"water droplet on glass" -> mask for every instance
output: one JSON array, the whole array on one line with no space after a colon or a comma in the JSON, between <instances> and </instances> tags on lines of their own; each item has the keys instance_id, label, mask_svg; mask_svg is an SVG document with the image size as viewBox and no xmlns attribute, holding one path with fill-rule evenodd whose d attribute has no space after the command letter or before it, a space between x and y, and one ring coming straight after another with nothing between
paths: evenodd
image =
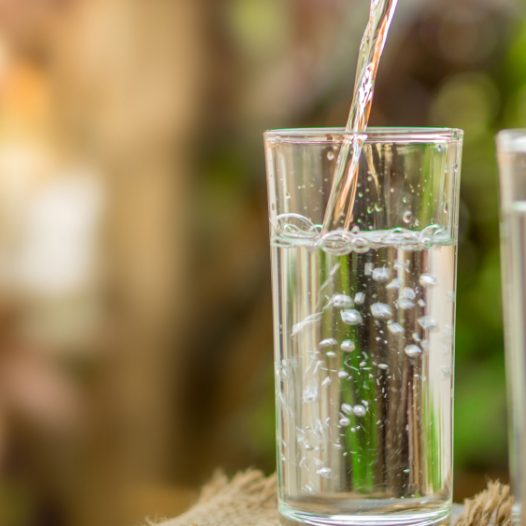
<instances>
[{"instance_id":1,"label":"water droplet on glass","mask_svg":"<svg viewBox=\"0 0 526 526\"><path fill-rule=\"evenodd\" d=\"M353 412L355 416L360 417L364 417L366 414L366 408L362 405L355 405L353 409Z\"/></svg>"},{"instance_id":2,"label":"water droplet on glass","mask_svg":"<svg viewBox=\"0 0 526 526\"><path fill-rule=\"evenodd\" d=\"M390 270L386 267L377 267L379 268L374 268L372 272L372 278L374 281L381 282L385 282L389 280L390 276Z\"/></svg>"},{"instance_id":3,"label":"water droplet on glass","mask_svg":"<svg viewBox=\"0 0 526 526\"><path fill-rule=\"evenodd\" d=\"M358 325L362 323L363 319L361 315L357 310L351 309L349 310L345 310L341 311L341 318L344 323L350 325Z\"/></svg>"},{"instance_id":4,"label":"water droplet on glass","mask_svg":"<svg viewBox=\"0 0 526 526\"><path fill-rule=\"evenodd\" d=\"M385 320L390 319L393 315L392 309L389 305L382 303L373 303L370 308L372 316L378 319Z\"/></svg>"},{"instance_id":5,"label":"water droplet on glass","mask_svg":"<svg viewBox=\"0 0 526 526\"><path fill-rule=\"evenodd\" d=\"M404 351L406 355L410 358L414 358L418 356L422 353L422 349L418 346L413 344L405 347Z\"/></svg>"},{"instance_id":6,"label":"water droplet on glass","mask_svg":"<svg viewBox=\"0 0 526 526\"><path fill-rule=\"evenodd\" d=\"M433 276L429 274L422 274L419 279L419 282L421 286L425 288L435 286L437 283L437 279Z\"/></svg>"},{"instance_id":7,"label":"water droplet on glass","mask_svg":"<svg viewBox=\"0 0 526 526\"><path fill-rule=\"evenodd\" d=\"M343 352L353 352L355 349L355 345L353 341L349 340L343 340L340 347Z\"/></svg>"}]
</instances>

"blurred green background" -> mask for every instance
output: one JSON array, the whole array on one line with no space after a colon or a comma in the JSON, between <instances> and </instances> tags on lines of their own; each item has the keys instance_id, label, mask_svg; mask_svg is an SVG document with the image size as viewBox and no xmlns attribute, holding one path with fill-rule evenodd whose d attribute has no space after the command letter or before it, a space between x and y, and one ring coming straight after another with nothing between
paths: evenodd
<instances>
[{"instance_id":1,"label":"blurred green background","mask_svg":"<svg viewBox=\"0 0 526 526\"><path fill-rule=\"evenodd\" d=\"M270 473L274 468L274 438L270 272L262 132L268 128L344 125L352 91L357 50L368 12L367 0L0 0L0 479L0 523L15 526L115 526L179 512L192 500L199 485L219 466L231 473L254 465ZM459 127L466 131L462 183L457 340L455 442L456 500L474 494L490 476L507 480L506 405L498 236L498 183L493 136L502 127L526 127L526 6L514 0L401 0L381 66L371 124L392 126L423 125Z\"/></svg>"}]
</instances>

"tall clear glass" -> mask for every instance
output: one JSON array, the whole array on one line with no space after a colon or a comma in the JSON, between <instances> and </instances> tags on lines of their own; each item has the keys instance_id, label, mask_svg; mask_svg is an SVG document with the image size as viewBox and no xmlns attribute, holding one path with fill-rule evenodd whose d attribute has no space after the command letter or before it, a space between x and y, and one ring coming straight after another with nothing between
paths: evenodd
<instances>
[{"instance_id":1,"label":"tall clear glass","mask_svg":"<svg viewBox=\"0 0 526 526\"><path fill-rule=\"evenodd\" d=\"M512 410L508 413L509 422L510 469L512 481L512 488L516 503L514 510L515 523L526 526L526 516L521 515L521 506L526 500L524 477L526 470L526 439L524 427L524 415L526 408L526 274L526 130L505 130L498 135L497 143L500 173L501 197L501 251L503 278L503 300L505 328L507 376L509 405Z\"/></svg>"},{"instance_id":2,"label":"tall clear glass","mask_svg":"<svg viewBox=\"0 0 526 526\"><path fill-rule=\"evenodd\" d=\"M339 129L270 130L265 135L270 221L275 342L279 508L284 522L318 525L428 525L446 522L451 510L452 468L452 410L457 238L462 131L450 129L421 129L373 128L358 136ZM339 151L345 142L362 147L358 172L351 180L351 224L348 230L325 231L322 225Z\"/></svg>"}]
</instances>

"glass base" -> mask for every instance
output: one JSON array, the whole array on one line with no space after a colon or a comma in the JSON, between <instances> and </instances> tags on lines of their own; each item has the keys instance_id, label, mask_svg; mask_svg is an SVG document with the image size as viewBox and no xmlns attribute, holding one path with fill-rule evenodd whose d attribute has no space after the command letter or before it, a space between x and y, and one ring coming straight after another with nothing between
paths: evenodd
<instances>
[{"instance_id":1,"label":"glass base","mask_svg":"<svg viewBox=\"0 0 526 526\"><path fill-rule=\"evenodd\" d=\"M299 511L292 508L282 503L280 506L281 519L279 523L283 526L297 526L301 525L318 526L439 526L437 525L450 526L450 521L451 507L447 504L439 508L418 510L414 509L401 512L391 513L377 513L371 512L366 514L362 513L358 514L346 513L324 514Z\"/></svg>"}]
</instances>

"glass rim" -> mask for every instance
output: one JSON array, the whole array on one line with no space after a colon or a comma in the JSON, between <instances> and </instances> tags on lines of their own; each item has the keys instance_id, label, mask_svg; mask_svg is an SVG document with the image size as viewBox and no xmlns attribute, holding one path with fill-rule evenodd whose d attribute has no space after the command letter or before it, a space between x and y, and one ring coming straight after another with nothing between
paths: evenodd
<instances>
[{"instance_id":1,"label":"glass rim","mask_svg":"<svg viewBox=\"0 0 526 526\"><path fill-rule=\"evenodd\" d=\"M526 152L526 129L517 128L519 129L506 129L499 132L496 139L498 149L503 152Z\"/></svg>"},{"instance_id":2,"label":"glass rim","mask_svg":"<svg viewBox=\"0 0 526 526\"><path fill-rule=\"evenodd\" d=\"M390 143L397 144L420 143L457 143L462 141L464 133L462 129L438 127L370 127L364 132L348 132L342 127L322 127L318 128L296 128L267 130L264 134L265 142L272 143L317 144L340 142L359 138L369 143Z\"/></svg>"}]
</instances>

